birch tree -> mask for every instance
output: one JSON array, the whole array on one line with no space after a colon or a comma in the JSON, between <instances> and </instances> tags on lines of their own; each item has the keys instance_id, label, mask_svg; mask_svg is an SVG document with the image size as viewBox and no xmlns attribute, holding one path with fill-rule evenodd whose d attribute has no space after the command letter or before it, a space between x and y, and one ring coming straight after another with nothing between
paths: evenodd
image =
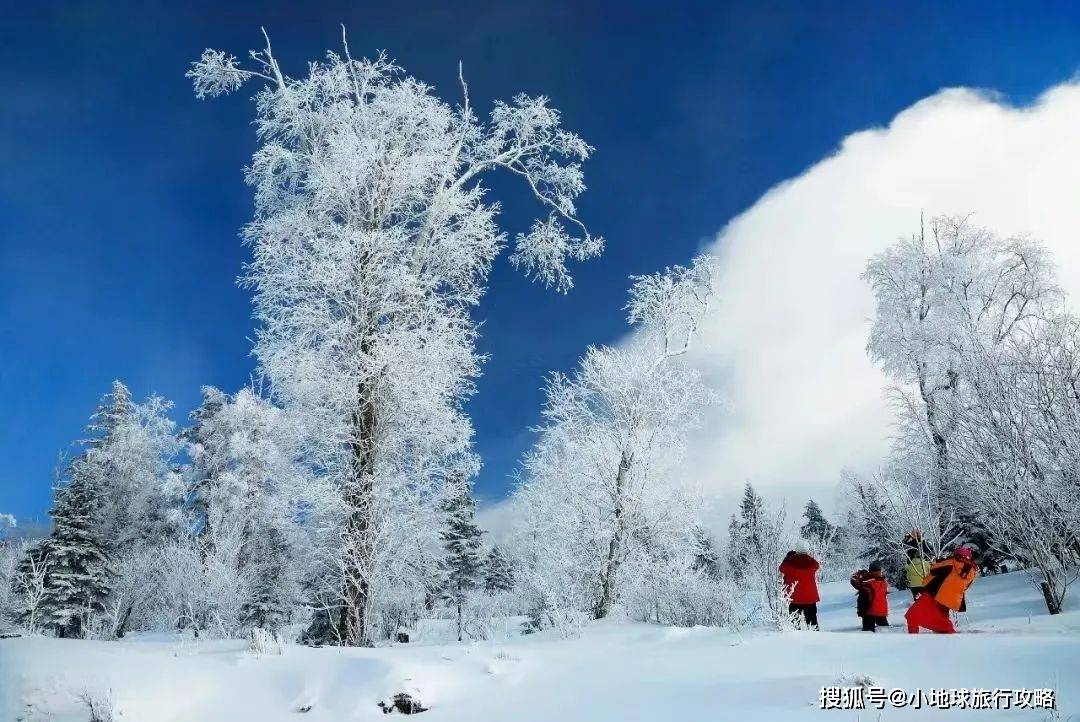
<instances>
[{"instance_id":1,"label":"birch tree","mask_svg":"<svg viewBox=\"0 0 1080 722\"><path fill-rule=\"evenodd\" d=\"M526 480L518 495L527 515L522 533L535 544L533 555L553 573L571 567L573 576L586 575L577 585L578 604L587 596L594 618L608 616L618 595L622 565L646 546L657 549L675 535L692 545L692 502L686 489L672 479L689 431L697 423L699 412L713 398L696 371L680 359L690 347L714 294L712 260L702 256L687 267L675 267L650 276L635 277L626 311L637 332L621 347L590 347L572 375L553 374L548 384L540 437L524 463Z\"/></svg>"},{"instance_id":2,"label":"birch tree","mask_svg":"<svg viewBox=\"0 0 1080 722\"><path fill-rule=\"evenodd\" d=\"M1040 245L1022 237L1002 238L962 216L937 216L930 221L930 232L898 240L892 247L870 259L864 276L875 292L876 312L866 351L896 382L890 391L901 422L893 453L897 472L886 476L906 476L914 487L906 492L917 503L925 499L932 508L917 515L951 522L950 526L921 529L938 549L981 532L968 487L952 467L951 438L967 401L971 379L965 375L974 342L989 347L1001 347L1059 297L1046 254Z\"/></svg>"},{"instance_id":3,"label":"birch tree","mask_svg":"<svg viewBox=\"0 0 1080 722\"><path fill-rule=\"evenodd\" d=\"M1025 237L1001 239L961 218L934 219L932 244L923 237L901 242L870 262L867 273L878 300L878 314L868 349L903 385L897 389L900 430L889 464L878 485L890 503L889 517L908 523L919 519L929 548L938 555L959 542L976 545L980 567L991 569L999 558L1012 558L1029 566L1052 614L1060 610L1068 586L1080 575L1080 539L1076 449L1080 435L1080 396L1077 392L1080 336L1076 319L1066 312L1049 255L1041 244Z\"/></svg>"},{"instance_id":4,"label":"birch tree","mask_svg":"<svg viewBox=\"0 0 1080 722\"><path fill-rule=\"evenodd\" d=\"M461 408L479 368L471 310L481 299L492 262L508 242L498 223L499 206L484 185L490 173L501 170L521 178L540 205L544 215L514 238L510 261L530 277L564 292L573 286L567 263L599 255L603 241L585 230L574 204L585 187L579 163L593 151L580 137L562 128L560 115L544 97L516 96L509 102L496 102L486 121L474 114L463 77L461 103L453 107L384 56L353 60L347 46L308 66L307 76L293 79L282 71L268 43L245 69L229 54L208 49L189 71L198 98L234 91L250 79L265 84L256 94L258 148L246 176L255 191L255 218L243 231L254 252L243 282L254 291L255 316L259 324L255 353L278 401L305 414L311 437L309 458L313 468L335 481L347 510L341 533L336 637L350 646L372 642L374 600L422 553L416 540L434 541L417 507L430 504L441 481L453 473L472 473L471 427Z\"/></svg>"}]
</instances>

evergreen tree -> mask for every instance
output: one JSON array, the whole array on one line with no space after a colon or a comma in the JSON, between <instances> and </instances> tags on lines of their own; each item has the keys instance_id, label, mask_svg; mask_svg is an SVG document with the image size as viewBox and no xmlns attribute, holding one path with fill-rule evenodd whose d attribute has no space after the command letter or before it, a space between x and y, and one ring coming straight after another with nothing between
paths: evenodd
<instances>
[{"instance_id":1,"label":"evergreen tree","mask_svg":"<svg viewBox=\"0 0 1080 722\"><path fill-rule=\"evenodd\" d=\"M821 545L834 535L836 527L826 519L820 507L814 500L810 498L803 513L806 522L800 529L801 536L808 541Z\"/></svg>"},{"instance_id":2,"label":"evergreen tree","mask_svg":"<svg viewBox=\"0 0 1080 722\"><path fill-rule=\"evenodd\" d=\"M502 553L497 546L493 546L486 558L485 569L485 587L488 592L508 591L514 587L513 569L510 563Z\"/></svg>"},{"instance_id":3,"label":"evergreen tree","mask_svg":"<svg viewBox=\"0 0 1080 722\"><path fill-rule=\"evenodd\" d=\"M759 523L764 511L764 501L758 496L751 483L747 481L744 488L744 495L740 505L740 528L752 539L758 540Z\"/></svg>"},{"instance_id":4,"label":"evergreen tree","mask_svg":"<svg viewBox=\"0 0 1080 722\"><path fill-rule=\"evenodd\" d=\"M886 576L899 582L902 566L897 556L895 535L888 522L884 503L873 486L860 483L855 487L858 498L862 529L861 532L862 544L859 554L866 562L880 561L883 565Z\"/></svg>"},{"instance_id":5,"label":"evergreen tree","mask_svg":"<svg viewBox=\"0 0 1080 722\"><path fill-rule=\"evenodd\" d=\"M476 587L483 570L483 562L480 555L481 538L482 532L475 523L475 503L472 497L470 482L461 476L448 482L447 495L441 507L446 516L446 527L440 535L446 551L446 555L442 564L444 576L443 598L455 605L457 620L457 635L460 642L463 637L463 606L467 592Z\"/></svg>"},{"instance_id":6,"label":"evergreen tree","mask_svg":"<svg viewBox=\"0 0 1080 722\"><path fill-rule=\"evenodd\" d=\"M81 442L88 448L95 449L100 448L112 440L117 429L131 417L134 407L130 391L122 381L114 379L111 392L104 395L99 403L98 407L91 417L88 427L91 437Z\"/></svg>"},{"instance_id":7,"label":"evergreen tree","mask_svg":"<svg viewBox=\"0 0 1080 722\"><path fill-rule=\"evenodd\" d=\"M97 489L83 469L83 456L72 464L70 482L56 490L54 507L50 512L53 522L53 531L37 553L48 556L49 564L44 586L40 610L41 626L63 637L82 637L87 634L92 616L103 609L103 603L109 593L109 585L106 550L100 535L97 517L100 506Z\"/></svg>"},{"instance_id":8,"label":"evergreen tree","mask_svg":"<svg viewBox=\"0 0 1080 722\"><path fill-rule=\"evenodd\" d=\"M255 537L246 556L251 556L246 562L250 567L253 580L251 598L245 603L242 613L244 625L278 632L287 621L289 614L289 604L286 593L288 587L285 583L290 549L284 537L278 529L270 527L262 535Z\"/></svg>"},{"instance_id":9,"label":"evergreen tree","mask_svg":"<svg viewBox=\"0 0 1080 722\"><path fill-rule=\"evenodd\" d=\"M88 484L93 487L98 505L102 541L106 551L130 548L134 545L152 544L175 532L176 513L182 500L182 490L171 462L178 449L178 441L174 432L174 423L167 417L172 403L154 395L142 403L133 403L127 387L119 380L113 382L112 391L103 397L88 426L90 436L82 441L83 453L77 463Z\"/></svg>"},{"instance_id":10,"label":"evergreen tree","mask_svg":"<svg viewBox=\"0 0 1080 722\"><path fill-rule=\"evenodd\" d=\"M721 576L720 559L712 540L705 530L699 525L695 525L692 530L692 534L696 548L696 551L692 565L693 569L715 580Z\"/></svg>"},{"instance_id":11,"label":"evergreen tree","mask_svg":"<svg viewBox=\"0 0 1080 722\"><path fill-rule=\"evenodd\" d=\"M736 580L742 579L744 569L751 554L759 552L762 546L761 541L760 526L764 513L764 500L758 496L751 483L747 481L744 488L744 494L737 513L733 515L729 524L729 537L728 564Z\"/></svg>"},{"instance_id":12,"label":"evergreen tree","mask_svg":"<svg viewBox=\"0 0 1080 722\"><path fill-rule=\"evenodd\" d=\"M192 518L190 531L208 538L209 510L211 502L211 485L225 467L220 448L221 444L215 433L214 422L229 400L225 393L213 386L202 386L202 403L190 416L194 424L181 433L181 438L187 445L188 453L192 461L187 470L187 503Z\"/></svg>"}]
</instances>

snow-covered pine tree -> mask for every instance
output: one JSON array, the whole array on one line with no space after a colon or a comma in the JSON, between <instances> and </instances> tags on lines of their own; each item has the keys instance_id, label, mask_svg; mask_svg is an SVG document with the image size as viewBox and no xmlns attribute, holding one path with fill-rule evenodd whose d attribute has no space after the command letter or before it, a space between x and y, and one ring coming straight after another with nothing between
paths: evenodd
<instances>
[{"instance_id":1,"label":"snow-covered pine tree","mask_svg":"<svg viewBox=\"0 0 1080 722\"><path fill-rule=\"evenodd\" d=\"M272 525L251 541L245 556L250 555L246 562L248 566L247 574L251 579L251 596L242 609L242 621L245 626L267 630L277 633L288 620L290 609L290 586L287 582L289 575L287 568L291 560L289 546L280 530Z\"/></svg>"},{"instance_id":2,"label":"snow-covered pine tree","mask_svg":"<svg viewBox=\"0 0 1080 722\"><path fill-rule=\"evenodd\" d=\"M489 551L485 561L485 589L490 592L510 591L514 586L514 578L512 565L496 544Z\"/></svg>"},{"instance_id":3,"label":"snow-covered pine tree","mask_svg":"<svg viewBox=\"0 0 1080 722\"><path fill-rule=\"evenodd\" d=\"M156 544L177 533L183 499L183 485L172 464L179 447L174 422L167 416L173 405L161 397L151 396L142 403L134 403L127 387L118 380L113 382L112 391L103 397L88 426L90 436L82 442L85 451L76 462L80 473L95 490L99 507L99 521L102 526L101 537L107 551Z\"/></svg>"},{"instance_id":4,"label":"snow-covered pine tree","mask_svg":"<svg viewBox=\"0 0 1080 722\"><path fill-rule=\"evenodd\" d=\"M719 579L722 575L722 567L720 555L712 538L701 524L694 524L692 534L695 542L694 561L691 569L702 573L711 579Z\"/></svg>"},{"instance_id":5,"label":"snow-covered pine tree","mask_svg":"<svg viewBox=\"0 0 1080 722\"><path fill-rule=\"evenodd\" d=\"M483 560L480 553L482 532L475 522L475 504L471 491L471 484L466 477L458 476L448 481L446 496L440 507L446 516L446 525L440 536L446 552L442 564L444 574L443 597L454 606L456 613L456 625L458 642L463 640L463 610L467 593L476 588L483 574Z\"/></svg>"},{"instance_id":6,"label":"snow-covered pine tree","mask_svg":"<svg viewBox=\"0 0 1080 722\"><path fill-rule=\"evenodd\" d=\"M739 526L748 541L752 544L758 543L759 529L759 522L764 511L764 501L757 493L750 482L746 481L744 488L744 494L739 506Z\"/></svg>"},{"instance_id":7,"label":"snow-covered pine tree","mask_svg":"<svg viewBox=\"0 0 1080 722\"><path fill-rule=\"evenodd\" d=\"M729 541L727 553L728 566L735 578L741 581L746 564L761 549L761 531L760 526L765 507L763 500L757 493L748 479L744 486L744 492L737 513L733 514L729 524Z\"/></svg>"},{"instance_id":8,"label":"snow-covered pine tree","mask_svg":"<svg viewBox=\"0 0 1080 722\"><path fill-rule=\"evenodd\" d=\"M736 581L742 581L747 560L746 551L743 545L737 513L733 513L730 518L728 526L728 539L725 557L729 572Z\"/></svg>"},{"instance_id":9,"label":"snow-covered pine tree","mask_svg":"<svg viewBox=\"0 0 1080 722\"><path fill-rule=\"evenodd\" d=\"M857 482L854 486L861 530L859 535L861 540L859 556L866 563L880 561L888 578L895 581L899 580L902 564L900 555L898 551L901 541L889 520L886 506L874 485Z\"/></svg>"},{"instance_id":10,"label":"snow-covered pine tree","mask_svg":"<svg viewBox=\"0 0 1080 722\"><path fill-rule=\"evenodd\" d=\"M186 471L187 499L191 517L189 532L201 535L208 540L212 538L208 528L213 482L225 467L226 459L219 448L221 440L215 433L214 420L230 400L225 393L213 386L203 386L201 390L202 398L200 406L191 413L192 426L181 431L181 439L186 445L186 450L191 462Z\"/></svg>"},{"instance_id":11,"label":"snow-covered pine tree","mask_svg":"<svg viewBox=\"0 0 1080 722\"><path fill-rule=\"evenodd\" d=\"M52 533L36 553L49 558L39 610L40 626L60 637L76 638L84 636L92 630L93 618L102 611L110 589L106 545L101 537L99 489L95 486L93 473L86 468L87 457L83 456L72 463L68 482L56 489L54 505L50 513L53 524Z\"/></svg>"},{"instance_id":12,"label":"snow-covered pine tree","mask_svg":"<svg viewBox=\"0 0 1080 722\"><path fill-rule=\"evenodd\" d=\"M90 437L81 442L88 448L100 448L107 443L117 428L129 420L134 410L134 403L129 390L123 382L117 379L113 381L111 391L103 396L96 410L92 415L87 429L90 433Z\"/></svg>"},{"instance_id":13,"label":"snow-covered pine tree","mask_svg":"<svg viewBox=\"0 0 1080 722\"><path fill-rule=\"evenodd\" d=\"M820 507L814 500L809 499L803 513L806 522L800 528L800 535L808 541L820 546L829 541L835 533L835 526L826 519Z\"/></svg>"}]
</instances>

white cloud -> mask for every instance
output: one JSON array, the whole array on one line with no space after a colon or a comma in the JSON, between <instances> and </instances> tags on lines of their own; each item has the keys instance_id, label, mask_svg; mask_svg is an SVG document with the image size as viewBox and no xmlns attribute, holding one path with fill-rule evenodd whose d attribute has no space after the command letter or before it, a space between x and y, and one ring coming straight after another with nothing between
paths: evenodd
<instances>
[{"instance_id":1,"label":"white cloud","mask_svg":"<svg viewBox=\"0 0 1080 722\"><path fill-rule=\"evenodd\" d=\"M789 512L796 515L809 494L828 504L842 469L872 470L886 453L891 420L883 398L885 378L867 359L863 348L873 307L869 289L859 277L867 258L897 238L918 231L919 214L974 213L974 221L1005 235L1028 233L1045 241L1056 257L1062 282L1075 301L1080 293L1080 85L1068 84L1051 89L1029 108L1013 108L988 95L969 90L945 90L901 112L887 128L859 132L845 139L837 152L796 178L774 188L721 231L711 249L722 260L721 300L693 359L730 399L728 412L711 414L692 445L691 472L727 507L748 478L771 497L787 495Z\"/></svg>"},{"instance_id":2,"label":"white cloud","mask_svg":"<svg viewBox=\"0 0 1080 722\"><path fill-rule=\"evenodd\" d=\"M476 512L476 519L479 526L486 533L485 542L489 544L500 545L505 545L510 538L515 520L515 512L512 497L489 503L479 503Z\"/></svg>"}]
</instances>

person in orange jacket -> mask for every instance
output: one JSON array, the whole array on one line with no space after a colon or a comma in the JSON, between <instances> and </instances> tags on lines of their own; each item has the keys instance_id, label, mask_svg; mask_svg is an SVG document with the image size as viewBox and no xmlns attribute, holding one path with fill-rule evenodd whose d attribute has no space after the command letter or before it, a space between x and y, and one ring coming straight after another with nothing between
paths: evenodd
<instances>
[{"instance_id":1,"label":"person in orange jacket","mask_svg":"<svg viewBox=\"0 0 1080 722\"><path fill-rule=\"evenodd\" d=\"M850 583L858 591L856 608L858 616L862 617L862 630L876 632L877 626L890 626L887 618L888 612L888 582L886 581L881 562L872 562L867 570L858 570L851 576Z\"/></svg>"},{"instance_id":2,"label":"person in orange jacket","mask_svg":"<svg viewBox=\"0 0 1080 722\"><path fill-rule=\"evenodd\" d=\"M810 555L803 545L796 549L788 552L779 568L785 586L791 594L789 609L789 614L801 614L809 628L818 629L817 604L820 599L816 577L820 563Z\"/></svg>"},{"instance_id":3,"label":"person in orange jacket","mask_svg":"<svg viewBox=\"0 0 1080 722\"><path fill-rule=\"evenodd\" d=\"M949 616L949 611L962 612L966 610L966 591L974 581L978 570L972 559L971 549L965 546L960 546L947 558L932 565L929 573L923 581L923 591L905 614L909 633L917 634L922 627L937 633L955 633L955 627Z\"/></svg>"}]
</instances>

